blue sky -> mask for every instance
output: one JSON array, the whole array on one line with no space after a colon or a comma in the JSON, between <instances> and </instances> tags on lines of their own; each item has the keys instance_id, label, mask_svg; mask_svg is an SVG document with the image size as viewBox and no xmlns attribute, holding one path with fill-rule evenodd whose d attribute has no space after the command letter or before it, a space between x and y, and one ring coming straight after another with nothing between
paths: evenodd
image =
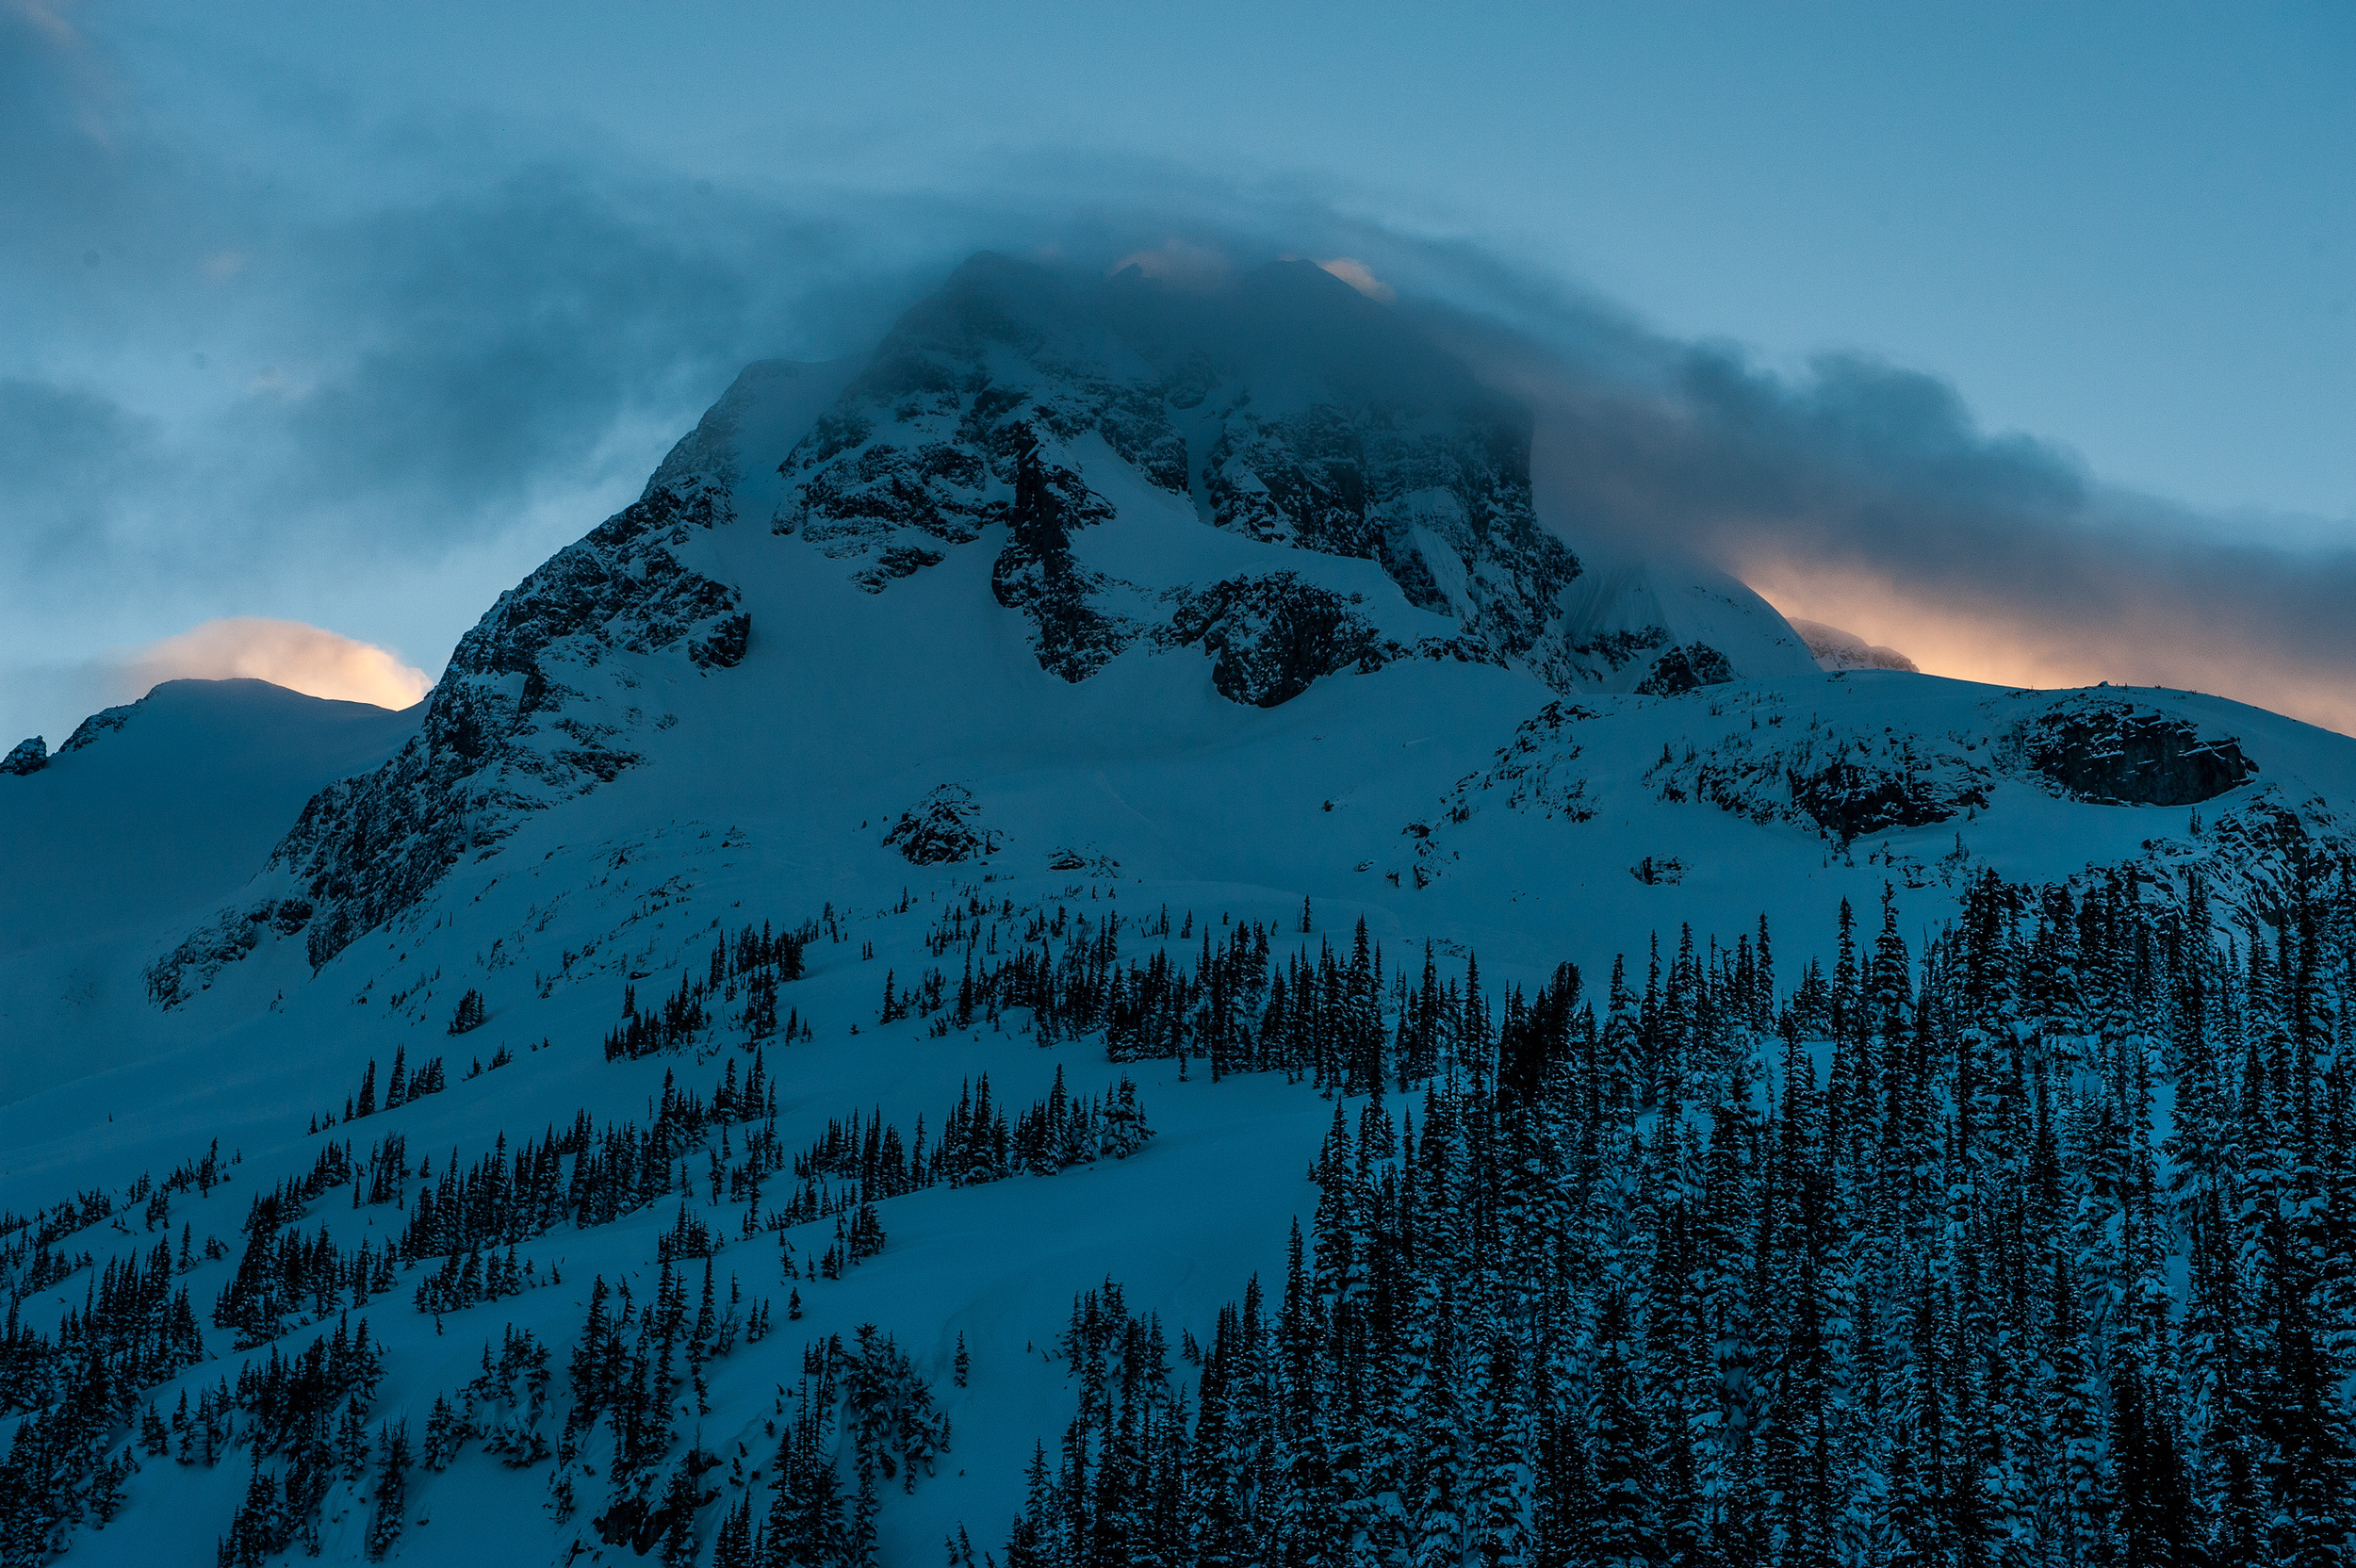
<instances>
[{"instance_id":1,"label":"blue sky","mask_svg":"<svg viewBox=\"0 0 2356 1568\"><path fill-rule=\"evenodd\" d=\"M743 357L850 351L963 248L1188 240L1362 253L1428 296L1600 340L1732 346L1748 374L1807 393L1827 351L1935 376L1975 438L2022 432L2092 484L2135 498L2100 521L2266 554L2344 556L2356 536L2356 9L2344 6L1343 6L38 5L0 0L0 131L27 154L0 177L0 536L12 721L73 704L90 662L223 615L285 615L385 644L429 670L496 590L621 498Z\"/></svg>"}]
</instances>

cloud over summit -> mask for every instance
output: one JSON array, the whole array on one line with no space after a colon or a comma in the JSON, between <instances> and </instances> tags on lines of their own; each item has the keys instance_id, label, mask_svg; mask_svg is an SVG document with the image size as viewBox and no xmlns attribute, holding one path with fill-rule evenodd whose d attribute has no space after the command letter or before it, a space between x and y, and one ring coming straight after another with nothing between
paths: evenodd
<instances>
[{"instance_id":1,"label":"cloud over summit","mask_svg":"<svg viewBox=\"0 0 2356 1568\"><path fill-rule=\"evenodd\" d=\"M256 617L239 617L210 622L137 651L121 663L123 678L139 692L174 678L257 678L317 697L357 702L399 710L421 701L433 683L423 671L406 664L386 649L302 623Z\"/></svg>"},{"instance_id":2,"label":"cloud over summit","mask_svg":"<svg viewBox=\"0 0 2356 1568\"><path fill-rule=\"evenodd\" d=\"M350 194L288 165L265 169L172 133L56 12L0 5L0 139L22 151L0 172L0 294L39 328L0 353L0 669L72 666L191 622L324 621L433 660L510 581L632 495L658 457L749 359L857 353L972 250L1053 255L1091 273L1126 261L1194 287L1282 254L1312 255L1364 292L1385 291L1538 409L1541 500L1577 544L1612 553L1691 552L1742 576L1787 610L1901 647L1929 669L2012 681L2151 681L2205 688L2356 729L2356 642L2342 607L2356 594L2356 555L2279 549L2102 482L2052 444L1978 430L1956 390L1935 376L1849 354L1779 373L1731 347L1666 337L1612 302L1473 243L1359 217L1299 182L1230 180L1104 157L976 161L964 184L895 188L839 180L762 186L686 178L566 132L494 155L448 124L368 128L330 104L305 128L321 145L394 172L379 188ZM0 733L71 725L14 695Z\"/></svg>"}]
</instances>

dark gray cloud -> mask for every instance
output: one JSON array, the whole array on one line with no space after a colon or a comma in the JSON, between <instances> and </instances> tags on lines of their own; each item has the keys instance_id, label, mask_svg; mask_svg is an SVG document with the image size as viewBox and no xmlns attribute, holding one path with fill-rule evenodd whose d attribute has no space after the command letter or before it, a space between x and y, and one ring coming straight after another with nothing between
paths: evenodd
<instances>
[{"instance_id":1,"label":"dark gray cloud","mask_svg":"<svg viewBox=\"0 0 2356 1568\"><path fill-rule=\"evenodd\" d=\"M2337 727L2356 729L2356 551L2291 551L2234 538L2231 525L2096 482L2068 452L2022 436L1982 433L1952 388L1933 377L1854 357L1825 358L1795 379L1767 373L1723 347L1675 351L1657 384L1642 389L1590 374L1570 355L1513 372L1543 407L1540 483L1555 513L1579 532L1648 549L1691 551L1737 572L1791 609L1887 640L1933 670L2050 684L2102 679L2212 690Z\"/></svg>"},{"instance_id":2,"label":"dark gray cloud","mask_svg":"<svg viewBox=\"0 0 2356 1568\"><path fill-rule=\"evenodd\" d=\"M71 570L77 562L106 551L112 512L107 498L127 489L155 483L159 467L155 422L133 415L102 393L31 381L0 378L0 476L13 566L41 578Z\"/></svg>"},{"instance_id":3,"label":"dark gray cloud","mask_svg":"<svg viewBox=\"0 0 2356 1568\"><path fill-rule=\"evenodd\" d=\"M0 368L10 430L0 433L0 568L24 592L106 580L124 584L305 573L326 559L431 555L501 529L550 479L582 475L622 428L688 421L748 357L836 351L875 334L917 286L910 262L934 274L957 248L886 220L846 222L821 200L780 202L649 172L585 148L523 167L485 167L457 132L339 129L329 107L310 116L310 129L346 136L349 161L387 170L380 188L347 192L240 163L144 121L138 102L69 24L11 5L0 19L0 296L25 329Z\"/></svg>"}]
</instances>

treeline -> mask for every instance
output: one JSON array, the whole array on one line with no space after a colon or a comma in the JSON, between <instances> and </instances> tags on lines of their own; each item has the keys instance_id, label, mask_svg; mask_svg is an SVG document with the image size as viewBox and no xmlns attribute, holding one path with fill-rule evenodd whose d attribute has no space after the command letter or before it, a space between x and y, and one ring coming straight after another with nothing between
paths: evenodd
<instances>
[{"instance_id":1,"label":"treeline","mask_svg":"<svg viewBox=\"0 0 2356 1568\"><path fill-rule=\"evenodd\" d=\"M895 1478L910 1494L950 1446L950 1421L935 1405L930 1389L889 1334L863 1325L847 1350L839 1334L806 1348L803 1376L768 1473L771 1499L762 1511L751 1490L722 1517L713 1550L713 1568L808 1568L874 1564L881 1487ZM676 1557L666 1551L664 1563L694 1561L691 1536Z\"/></svg>"},{"instance_id":2,"label":"treeline","mask_svg":"<svg viewBox=\"0 0 2356 1568\"><path fill-rule=\"evenodd\" d=\"M936 966L906 991L888 972L878 1021L930 1017L936 1035L998 1021L1006 1012L1021 1010L1040 1041L1100 1036L1112 1060L1204 1060L1214 1079L1232 1072L1271 1070L1359 1093L1385 1070L1402 1079L1431 1070L1470 1007L1477 1016L1481 1005L1477 962L1469 968L1464 988L1440 981L1428 954L1421 989L1411 989L1403 974L1386 974L1383 954L1359 922L1347 957L1323 941L1314 956L1304 945L1280 961L1271 952L1271 924L1222 920L1219 937L1205 919L1194 956L1171 950L1170 912L1136 921L1109 908L1094 919L1060 905L1019 921L1010 901L995 908L969 895L926 938L936 956L963 949L963 970L954 983ZM1121 961L1124 929L1156 944L1143 958ZM1176 933L1181 942L1196 938L1190 910ZM1385 1037L1386 1007L1401 1032Z\"/></svg>"},{"instance_id":3,"label":"treeline","mask_svg":"<svg viewBox=\"0 0 2356 1568\"><path fill-rule=\"evenodd\" d=\"M647 1121L595 1125L586 1113L510 1152L503 1133L490 1154L463 1167L453 1152L436 1181L428 1159L412 1170L405 1135L389 1134L359 1159L348 1140L325 1143L308 1171L285 1179L248 1205L244 1249L210 1315L245 1350L365 1305L393 1289L399 1270L439 1260L417 1282L411 1299L418 1311L445 1313L557 1279L517 1256L515 1247L561 1224L602 1225L693 1185L682 1157L751 1122L743 1162L712 1161L713 1183L736 1190L781 1164L765 1062L758 1052L742 1078L731 1057L708 1097L681 1090L668 1074ZM15 1227L31 1254L0 1329L0 1413L27 1412L0 1466L0 1564L43 1560L85 1520L106 1517L134 1461L109 1451L131 1423L144 1392L204 1360L206 1346L185 1289L170 1282L197 1265L185 1225L178 1257L161 1241L148 1257L113 1260L90 1281L82 1308L68 1310L54 1338L23 1322L24 1282L76 1221L99 1222L123 1211L105 1194L92 1193ZM256 1560L301 1538L315 1516L323 1469L309 1461L248 1498L225 1560ZM350 1187L352 1207L401 1202L410 1211L399 1235L345 1250L323 1223L306 1230L303 1222L328 1192ZM206 1391L167 1429L197 1462L212 1462L227 1448L249 1395ZM143 1177L128 1201L192 1185L209 1191L228 1175L217 1147L156 1185ZM377 1434L379 1486L391 1487L411 1462L407 1437L389 1429ZM206 1258L227 1254L208 1237ZM388 1531L399 1511L382 1504Z\"/></svg>"},{"instance_id":4,"label":"treeline","mask_svg":"<svg viewBox=\"0 0 2356 1568\"><path fill-rule=\"evenodd\" d=\"M382 1107L378 1103L377 1063L373 1057L368 1061L355 1094L346 1099L342 1119L346 1122L376 1114L380 1108L389 1111L413 1101L444 1091L448 1085L441 1056L429 1057L412 1075L405 1065L405 1045L398 1046L392 1067L385 1084ZM314 1119L313 1134L335 1123L336 1119L332 1112ZM479 994L468 991L480 1008Z\"/></svg>"},{"instance_id":5,"label":"treeline","mask_svg":"<svg viewBox=\"0 0 2356 1568\"><path fill-rule=\"evenodd\" d=\"M797 1188L771 1223L799 1225L935 1185L972 1185L1026 1173L1046 1174L1095 1160L1127 1158L1153 1135L1134 1082L1125 1075L1100 1098L1071 1095L1059 1064L1051 1091L1011 1120L993 1099L987 1073L962 1084L959 1100L941 1117L940 1140L928 1146L924 1119L919 1118L911 1139L875 1112L830 1119L826 1131L793 1161Z\"/></svg>"},{"instance_id":6,"label":"treeline","mask_svg":"<svg viewBox=\"0 0 2356 1568\"><path fill-rule=\"evenodd\" d=\"M205 1198L215 1186L227 1182L236 1157L223 1161L216 1138L203 1158L185 1161L159 1184L146 1171L132 1183L120 1203L107 1191L85 1191L29 1217L0 1211L0 1277L6 1277L13 1299L28 1298L93 1263L93 1254L52 1248L66 1237L130 1211L144 1202L143 1226L150 1233L169 1226L172 1194L194 1187ZM0 1397L0 1412L16 1408Z\"/></svg>"},{"instance_id":7,"label":"treeline","mask_svg":"<svg viewBox=\"0 0 2356 1568\"><path fill-rule=\"evenodd\" d=\"M1567 966L1533 997L1506 996L1489 1037L1459 1027L1448 1067L1407 1107L1371 1098L1336 1122L1313 1169L1318 1202L1272 1298L1254 1282L1200 1347L1191 1400L1166 1366L1157 1325L1127 1315L1111 1291L1079 1302L1067 1348L1080 1408L1056 1450L1039 1449L1005 1568L1141 1563L2314 1564L2346 1560L2352 1516L2348 1379L2356 1367L2356 1135L2348 1056L2356 893L2348 866L2301 859L2278 908L2218 933L2201 890L2119 876L2034 890L1984 878L1923 954L1910 954L1889 900L1869 943L1843 912L1831 973L1814 968L1784 1004L1733 984L1741 954L1680 952L1636 994L1617 983L1596 1007Z\"/></svg>"},{"instance_id":8,"label":"treeline","mask_svg":"<svg viewBox=\"0 0 2356 1568\"><path fill-rule=\"evenodd\" d=\"M695 1441L663 1475L677 1434L677 1418L690 1400L697 1416L711 1413L705 1367L744 1342L765 1338L771 1318L764 1300L746 1306L733 1278L725 1302L718 1298L711 1260L705 1259L699 1302L691 1311L686 1273L663 1255L653 1298L642 1308L634 1302L626 1280L610 1288L601 1275L593 1282L586 1318L568 1363L571 1404L564 1421L549 1483L552 1511L561 1525L579 1508L577 1482L605 1476L605 1503L591 1524L600 1539L610 1544L629 1543L642 1554L661 1544L663 1562L693 1561L696 1511L718 1494L702 1484L704 1475L720 1462Z\"/></svg>"},{"instance_id":9,"label":"treeline","mask_svg":"<svg viewBox=\"0 0 2356 1568\"><path fill-rule=\"evenodd\" d=\"M665 1079L645 1132L633 1121L597 1127L583 1110L563 1133L552 1128L511 1152L503 1131L489 1152L462 1167L454 1150L435 1180L429 1161L420 1162L413 1193L405 1135L380 1139L364 1164L352 1160L350 1144L327 1144L306 1176L289 1179L255 1200L249 1214L247 1248L213 1312L216 1324L236 1331L239 1349L280 1337L306 1315L316 1320L393 1288L396 1270L440 1259L414 1288L411 1302L420 1312L446 1314L559 1280L517 1254L517 1247L568 1222L582 1229L606 1224L694 1184L679 1168L681 1155L706 1147L712 1132L775 1115L774 1090L758 1050L742 1083L731 1056L708 1101ZM323 1192L349 1184L353 1205L406 1203L409 1217L397 1238L345 1253L334 1244L325 1224L307 1239L292 1225ZM748 1164L759 1170L761 1151L777 1147L773 1130L747 1139ZM731 1166L742 1188L746 1167Z\"/></svg>"},{"instance_id":10,"label":"treeline","mask_svg":"<svg viewBox=\"0 0 2356 1568\"><path fill-rule=\"evenodd\" d=\"M145 1391L204 1360L206 1348L187 1290L172 1281L199 1265L191 1227L185 1224L176 1259L167 1234L146 1254L111 1259L87 1282L82 1305L65 1309L54 1338L23 1320L24 1304L94 1264L90 1251L73 1252L57 1245L78 1231L111 1220L128 1232L127 1217L142 1204L148 1231L169 1224L171 1194L193 1186L207 1194L229 1175L216 1141L202 1158L185 1162L160 1183L142 1173L119 1202L106 1191L87 1191L29 1217L0 1216L0 1269L14 1270L0 1341L0 1416L21 1413L0 1469L0 1564L34 1563L63 1548L82 1521L106 1522L119 1506L137 1462L128 1449L115 1450ZM223 1256L219 1242L207 1237L203 1257Z\"/></svg>"},{"instance_id":11,"label":"treeline","mask_svg":"<svg viewBox=\"0 0 2356 1568\"><path fill-rule=\"evenodd\" d=\"M732 1020L749 1042L779 1036L777 988L802 977L805 949L821 929L815 921L794 932L777 931L766 921L758 932L747 923L732 940L724 934L715 939L704 972L682 971L679 988L647 1012L640 1009L634 985L625 986L622 1019L604 1042L606 1059L632 1059L676 1049L701 1037L713 1022L712 1004L723 1009L743 1000ZM790 1041L808 1030L796 1012L790 1011L781 1036ZM826 923L832 928L831 906Z\"/></svg>"},{"instance_id":12,"label":"treeline","mask_svg":"<svg viewBox=\"0 0 2356 1568\"><path fill-rule=\"evenodd\" d=\"M1175 936L1199 944L1191 957L1171 948L1170 911L1137 921L1110 909L1092 919L1063 905L1019 918L1010 901L993 906L970 894L927 934L927 948L937 956L962 951L963 970L954 983L937 967L906 990L887 972L879 1021L931 1017L937 1035L999 1021L1005 1013L1020 1009L1039 1039L1101 1037L1112 1060L1176 1059L1183 1074L1199 1060L1215 1079L1235 1072L1282 1071L1290 1079L1354 1095L1383 1086L1399 1090L1445 1071L1488 1039L1494 1028L1477 956L1467 956L1461 973L1445 973L1429 945L1415 974L1391 967L1359 919L1345 954L1327 938L1279 956L1273 923L1212 921L1186 913ZM1777 997L1768 927L1762 918L1756 934L1740 934L1732 947L1694 952L1691 930L1665 972L1656 941L1643 1002L1614 975L1612 1006L1630 1021L1702 1009L1704 1029L1723 1011L1765 1032L1777 1027ZM1142 959L1121 960L1124 930L1156 944ZM1305 900L1297 930L1311 932L1314 911Z\"/></svg>"}]
</instances>

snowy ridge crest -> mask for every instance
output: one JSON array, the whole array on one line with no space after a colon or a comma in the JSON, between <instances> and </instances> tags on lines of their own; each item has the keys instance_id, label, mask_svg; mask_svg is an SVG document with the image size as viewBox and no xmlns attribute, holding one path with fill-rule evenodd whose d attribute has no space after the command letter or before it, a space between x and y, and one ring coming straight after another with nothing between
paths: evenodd
<instances>
[{"instance_id":1,"label":"snowy ridge crest","mask_svg":"<svg viewBox=\"0 0 2356 1568\"><path fill-rule=\"evenodd\" d=\"M377 772L331 785L314 797L272 853L267 868L300 891L220 920L156 961L146 973L150 994L168 1006L186 997L223 963L242 957L267 929L287 936L308 924L307 956L316 969L357 936L410 907L465 857L491 855L527 815L589 792L643 760L646 740L669 723L646 678L650 668L674 660L695 673L730 668L744 658L751 628L738 590L689 564L709 530L733 519L729 492L707 474L689 473L661 484L508 590L461 641L428 700L420 732Z\"/></svg>"}]
</instances>

